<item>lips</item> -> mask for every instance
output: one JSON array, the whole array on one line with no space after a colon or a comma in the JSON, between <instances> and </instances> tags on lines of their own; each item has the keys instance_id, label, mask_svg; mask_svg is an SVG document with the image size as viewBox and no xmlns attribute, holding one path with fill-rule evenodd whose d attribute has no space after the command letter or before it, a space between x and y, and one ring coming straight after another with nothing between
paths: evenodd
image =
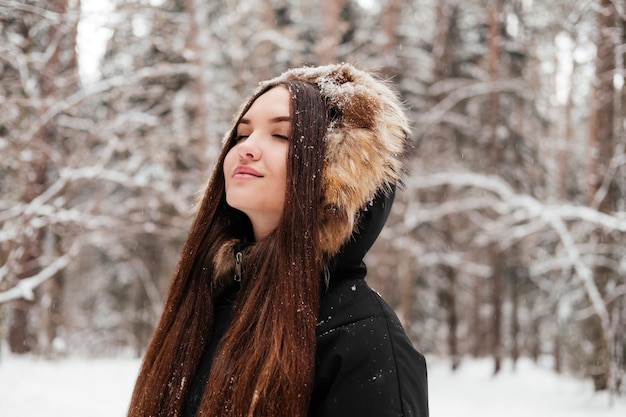
<instances>
[{"instance_id":1,"label":"lips","mask_svg":"<svg viewBox=\"0 0 626 417\"><path fill-rule=\"evenodd\" d=\"M263 175L254 169L248 166L237 166L233 172L233 177L241 177L239 178L248 177L263 177Z\"/></svg>"}]
</instances>

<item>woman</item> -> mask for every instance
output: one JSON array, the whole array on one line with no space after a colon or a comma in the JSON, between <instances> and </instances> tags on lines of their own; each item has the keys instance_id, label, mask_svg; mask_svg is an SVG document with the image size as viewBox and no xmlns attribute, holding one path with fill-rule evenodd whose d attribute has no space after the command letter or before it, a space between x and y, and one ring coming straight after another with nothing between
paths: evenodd
<instances>
[{"instance_id":1,"label":"woman","mask_svg":"<svg viewBox=\"0 0 626 417\"><path fill-rule=\"evenodd\" d=\"M366 268L362 260L387 220L403 164L402 159L408 146L408 124L394 92L384 83L348 64L294 69L261 84L241 110L229 134L186 241L165 302L163 314L145 356L131 400L128 416L428 416L425 358L414 350L392 309L365 283Z\"/></svg>"}]
</instances>

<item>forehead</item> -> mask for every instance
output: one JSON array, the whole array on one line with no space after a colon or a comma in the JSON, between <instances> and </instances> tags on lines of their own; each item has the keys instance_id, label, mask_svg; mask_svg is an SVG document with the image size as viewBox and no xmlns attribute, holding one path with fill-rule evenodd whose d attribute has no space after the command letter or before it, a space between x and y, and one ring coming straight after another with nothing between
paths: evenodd
<instances>
[{"instance_id":1,"label":"forehead","mask_svg":"<svg viewBox=\"0 0 626 417\"><path fill-rule=\"evenodd\" d=\"M272 118L282 116L289 116L291 104L291 96L289 90L280 84L279 86L274 87L257 97L246 112L242 117L242 121L257 117L262 118Z\"/></svg>"}]
</instances>

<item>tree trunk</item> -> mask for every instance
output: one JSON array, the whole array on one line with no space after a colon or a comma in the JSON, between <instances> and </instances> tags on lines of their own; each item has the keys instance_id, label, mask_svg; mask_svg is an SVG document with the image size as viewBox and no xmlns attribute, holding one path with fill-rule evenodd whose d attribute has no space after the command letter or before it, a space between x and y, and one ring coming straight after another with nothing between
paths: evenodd
<instances>
[{"instance_id":1,"label":"tree trunk","mask_svg":"<svg viewBox=\"0 0 626 417\"><path fill-rule=\"evenodd\" d=\"M553 368L555 372L559 374L562 373L563 362L562 341L562 335L561 328L558 322L558 303L555 303L552 309L552 313L551 315L555 318L557 322L553 337Z\"/></svg>"},{"instance_id":2,"label":"tree trunk","mask_svg":"<svg viewBox=\"0 0 626 417\"><path fill-rule=\"evenodd\" d=\"M459 42L458 33L455 29L457 25L456 5L447 0L437 2L436 11L436 32L433 47L433 54L435 63L434 76L434 82L441 82L454 76L454 64L456 57L456 52ZM458 325L457 272L454 268L447 266L442 266L443 273L446 278L440 291L440 297L441 305L445 312L447 327L447 336L448 354L451 359L451 366L453 370L459 368L461 355L458 344ZM397 35L397 27L401 14L401 3L393 1L389 3L388 8L389 13L383 20L383 28L389 42L393 42L383 49L383 56L388 57L385 62L385 67L390 71L397 62L390 57L394 55L393 47L398 44L394 39ZM455 247L453 227L449 217L443 217L442 222L442 238L447 246L451 248ZM437 201L445 201L449 192L449 187L445 186L440 189L437 197ZM455 130L443 127L444 130L450 132L454 141L458 140ZM443 96L437 96L436 101L442 100Z\"/></svg>"},{"instance_id":3,"label":"tree trunk","mask_svg":"<svg viewBox=\"0 0 626 417\"><path fill-rule=\"evenodd\" d=\"M383 44L381 49L382 67L382 75L385 77L391 77L396 76L399 72L399 65L396 47L401 44L398 29L404 1L398 0L390 0L383 3L383 10L381 14L381 26L384 37ZM440 1L440 3L445 3L445 1Z\"/></svg>"},{"instance_id":4,"label":"tree trunk","mask_svg":"<svg viewBox=\"0 0 626 417\"><path fill-rule=\"evenodd\" d=\"M513 275L513 279L511 283L511 302L512 306L511 317L511 358L513 362L513 366L515 367L520 355L519 343L520 331L519 303L520 293L520 283L518 274L514 271Z\"/></svg>"},{"instance_id":5,"label":"tree trunk","mask_svg":"<svg viewBox=\"0 0 626 417\"><path fill-rule=\"evenodd\" d=\"M400 290L398 308L398 315L404 328L410 328L411 312L411 307L413 299L412 295L413 291L414 281L413 277L414 271L411 265L409 265L402 275L400 285Z\"/></svg>"},{"instance_id":6,"label":"tree trunk","mask_svg":"<svg viewBox=\"0 0 626 417\"><path fill-rule=\"evenodd\" d=\"M469 332L472 336L472 340L471 351L472 357L477 358L482 356L487 352L485 347L487 328L483 325L484 321L481 312L485 298L483 294L483 289L486 283L480 278L475 278L472 284L472 305L471 320L469 326Z\"/></svg>"},{"instance_id":7,"label":"tree trunk","mask_svg":"<svg viewBox=\"0 0 626 417\"><path fill-rule=\"evenodd\" d=\"M451 359L451 366L452 370L456 370L460 364L461 355L459 351L458 341L457 332L458 334L457 294L456 273L453 268L448 267L444 267L444 274L447 279L444 285L445 287L441 290L440 297L442 308L446 310L447 333L448 354Z\"/></svg>"},{"instance_id":8,"label":"tree trunk","mask_svg":"<svg viewBox=\"0 0 626 417\"><path fill-rule=\"evenodd\" d=\"M184 4L189 20L189 30L187 38L188 49L192 51L189 61L197 66L196 76L193 81L195 88L196 112L191 130L192 136L205 145L203 148L208 150L208 155L213 156L218 155L220 150L218 146L211 146L215 141L211 140L208 136L212 130L209 118L209 109L212 105L209 95L210 77L210 72L211 66L208 60L210 45L206 45L209 41L207 33L209 22L208 10L204 2L196 0L185 0Z\"/></svg>"},{"instance_id":9,"label":"tree trunk","mask_svg":"<svg viewBox=\"0 0 626 417\"><path fill-rule=\"evenodd\" d=\"M490 247L492 271L492 295L491 299L493 308L491 345L494 362L494 373L499 373L501 366L503 352L502 331L502 313L504 297L504 279L503 275L504 265L501 250L498 244L494 243ZM492 82L498 81L500 77L499 71L500 39L500 20L501 0L492 0L490 5L489 18L489 51L488 62L490 78ZM491 150L492 171L494 175L500 173L501 149L498 136L499 110L499 94L492 91L489 95L489 112L488 119L491 132L492 145Z\"/></svg>"},{"instance_id":10,"label":"tree trunk","mask_svg":"<svg viewBox=\"0 0 626 417\"><path fill-rule=\"evenodd\" d=\"M617 27L616 12L611 0L599 0L599 8L597 16L598 30L593 106L590 121L589 143L591 151L589 178L589 200L591 205L597 207L601 212L608 213L615 211L618 194L615 179L611 178L612 172L609 168L615 151L614 124L614 109L615 91L613 83L613 77L616 67L615 46L611 33ZM611 379L612 356L610 347L614 340L609 340L610 331L605 326L601 317L597 315L584 322L586 333L594 347L594 352L588 359L588 371L594 382L595 390L604 390L609 388ZM606 293L606 284L611 281L612 270L599 266L594 269L594 278L595 284L603 298ZM610 243L611 237L598 232L596 239L599 245Z\"/></svg>"},{"instance_id":11,"label":"tree trunk","mask_svg":"<svg viewBox=\"0 0 626 417\"><path fill-rule=\"evenodd\" d=\"M610 184L606 190L601 190L603 183L603 176L610 164L614 151L614 140L613 136L614 122L614 101L615 93L613 83L613 76L615 69L615 57L614 44L609 33L616 27L615 12L611 0L599 0L600 6L598 13L598 38L596 44L597 51L592 113L591 112L589 143L591 157L589 163L589 200L591 204L597 206L601 212L609 213L615 210L615 188L613 184L613 179L609 179ZM604 191L603 195L598 193Z\"/></svg>"},{"instance_id":12,"label":"tree trunk","mask_svg":"<svg viewBox=\"0 0 626 417\"><path fill-rule=\"evenodd\" d=\"M33 304L31 300L19 299L10 304L11 311L8 338L9 348L12 353L21 354L27 353L35 348L35 332L30 325L30 315ZM44 191L47 183L47 171L48 167L47 150L49 139L47 129L42 129L39 135L35 136L32 141L33 157L30 164L30 173L27 177L27 182L22 200L26 204L30 203ZM17 260L16 274L18 279L26 279L38 273L41 267L40 258L42 254L43 238L43 232L41 228L34 228L27 218L24 226L27 231L23 232L24 239L21 243L22 249L22 254Z\"/></svg>"},{"instance_id":13,"label":"tree trunk","mask_svg":"<svg viewBox=\"0 0 626 417\"><path fill-rule=\"evenodd\" d=\"M530 353L532 358L535 363L538 363L542 352L542 347L540 334L542 321L542 317L538 314L533 318L531 325L531 333L533 336L532 343L530 347Z\"/></svg>"},{"instance_id":14,"label":"tree trunk","mask_svg":"<svg viewBox=\"0 0 626 417\"><path fill-rule=\"evenodd\" d=\"M574 75L577 65L576 61L572 56L572 81L571 86L567 94L567 99L564 111L564 133L563 137L559 142L559 157L557 163L559 167L559 194L562 201L568 201L570 184L571 147L573 142L574 130L572 115L574 107Z\"/></svg>"},{"instance_id":15,"label":"tree trunk","mask_svg":"<svg viewBox=\"0 0 626 417\"><path fill-rule=\"evenodd\" d=\"M40 296L41 301L38 305L40 325L38 343L38 351L46 357L51 358L57 357L65 353L65 344L63 338L63 328L66 324L65 318L64 299L65 276L62 271L51 278L40 287L37 292ZM51 240L56 239L56 236L50 232L46 235L46 240ZM50 251L47 248L45 252ZM50 255L59 254L55 253Z\"/></svg>"},{"instance_id":16,"label":"tree trunk","mask_svg":"<svg viewBox=\"0 0 626 417\"><path fill-rule=\"evenodd\" d=\"M56 42L56 46L40 73L31 75L37 78L40 97L30 97L48 99L69 94L72 87L77 85L76 37L77 23L75 10L68 13L68 0L50 0L47 4L47 9L64 17L60 24L50 24L49 35L51 42ZM40 128L31 141L30 148L33 155L26 178L26 183L22 200L24 204L29 204L46 190L48 183L48 177L50 150L57 134L56 129L49 123ZM35 349L37 332L30 325L33 302L18 299L11 307L8 341L10 350L15 353L22 354ZM21 243L23 251L17 262L17 279L26 279L36 274L41 268L40 260L43 250L45 232L43 228L33 225L25 218L24 239ZM62 315L61 304L56 305L55 317ZM51 328L43 333L56 334L56 328ZM52 322L48 322L48 326L56 326ZM26 45L25 50L32 46Z\"/></svg>"},{"instance_id":17,"label":"tree trunk","mask_svg":"<svg viewBox=\"0 0 626 417\"><path fill-rule=\"evenodd\" d=\"M494 361L494 374L496 374L501 370L503 355L502 324L503 320L504 284L504 264L498 243L490 246L491 255L492 275L492 296L491 301L493 309L492 324L492 335L491 344L492 354Z\"/></svg>"}]
</instances>

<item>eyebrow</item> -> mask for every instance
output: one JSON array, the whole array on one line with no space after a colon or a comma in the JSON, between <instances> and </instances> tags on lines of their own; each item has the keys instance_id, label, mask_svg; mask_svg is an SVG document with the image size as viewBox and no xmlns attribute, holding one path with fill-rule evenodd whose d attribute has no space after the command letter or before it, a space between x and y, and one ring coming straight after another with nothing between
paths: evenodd
<instances>
[{"instance_id":1,"label":"eyebrow","mask_svg":"<svg viewBox=\"0 0 626 417\"><path fill-rule=\"evenodd\" d=\"M288 116L279 116L271 119L270 120L271 123L290 122L292 121L292 118ZM238 122L241 124L249 124L251 123L249 119L243 118Z\"/></svg>"}]
</instances>

